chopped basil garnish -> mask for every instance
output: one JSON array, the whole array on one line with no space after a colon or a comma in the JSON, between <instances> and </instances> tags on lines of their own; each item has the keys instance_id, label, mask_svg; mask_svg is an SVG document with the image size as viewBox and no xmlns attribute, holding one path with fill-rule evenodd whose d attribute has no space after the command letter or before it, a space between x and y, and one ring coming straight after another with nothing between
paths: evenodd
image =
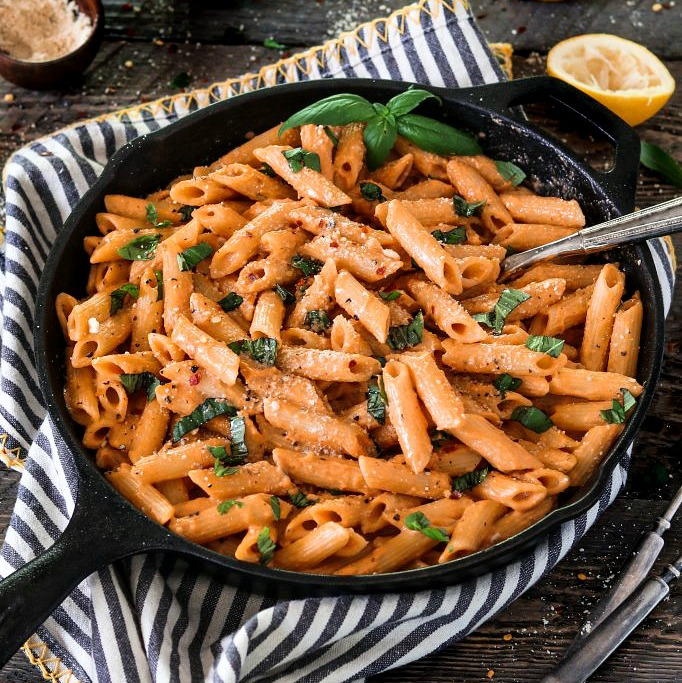
<instances>
[{"instance_id":1,"label":"chopped basil garnish","mask_svg":"<svg viewBox=\"0 0 682 683\"><path fill-rule=\"evenodd\" d=\"M156 376L150 372L144 371L145 372L132 374L124 373L120 375L119 379L125 389L126 393L131 394L143 389L147 396L147 401L154 400L156 388L161 385L161 381Z\"/></svg>"},{"instance_id":2,"label":"chopped basil garnish","mask_svg":"<svg viewBox=\"0 0 682 683\"><path fill-rule=\"evenodd\" d=\"M154 270L154 274L156 279L157 295L157 301L163 300L164 296L164 288L162 270Z\"/></svg>"},{"instance_id":3,"label":"chopped basil garnish","mask_svg":"<svg viewBox=\"0 0 682 683\"><path fill-rule=\"evenodd\" d=\"M298 508L302 508L316 504L317 501L307 497L304 493L298 491L297 493L289 495L289 500L294 506Z\"/></svg>"},{"instance_id":4,"label":"chopped basil garnish","mask_svg":"<svg viewBox=\"0 0 682 683\"><path fill-rule=\"evenodd\" d=\"M311 310L306 313L304 321L304 325L311 330L317 333L322 333L331 326L331 322L327 314L324 310Z\"/></svg>"},{"instance_id":5,"label":"chopped basil garnish","mask_svg":"<svg viewBox=\"0 0 682 683\"><path fill-rule=\"evenodd\" d=\"M468 490L478 485L483 482L489 473L489 467L484 467L484 468L472 471L456 478L452 478L451 483L453 491L458 491L460 492Z\"/></svg>"},{"instance_id":6,"label":"chopped basil garnish","mask_svg":"<svg viewBox=\"0 0 682 683\"><path fill-rule=\"evenodd\" d=\"M178 265L181 271L190 271L200 262L209 256L213 253L213 249L209 244L202 242L183 251L177 255L177 259Z\"/></svg>"},{"instance_id":7,"label":"chopped basil garnish","mask_svg":"<svg viewBox=\"0 0 682 683\"><path fill-rule=\"evenodd\" d=\"M160 221L158 217L158 211L156 207L153 203L148 203L146 206L146 217L148 222L157 228L162 228L170 226L173 222L169 220Z\"/></svg>"},{"instance_id":8,"label":"chopped basil garnish","mask_svg":"<svg viewBox=\"0 0 682 683\"><path fill-rule=\"evenodd\" d=\"M279 42L273 37L266 37L263 42L263 46L269 49L282 50L286 49L286 45Z\"/></svg>"},{"instance_id":9,"label":"chopped basil garnish","mask_svg":"<svg viewBox=\"0 0 682 683\"><path fill-rule=\"evenodd\" d=\"M369 201L377 201L382 202L386 201L381 189L377 184L370 182L360 182L360 188L361 194L363 198Z\"/></svg>"},{"instance_id":10,"label":"chopped basil garnish","mask_svg":"<svg viewBox=\"0 0 682 683\"><path fill-rule=\"evenodd\" d=\"M374 356L374 357L380 364L382 368L386 365L386 358L383 356Z\"/></svg>"},{"instance_id":11,"label":"chopped basil garnish","mask_svg":"<svg viewBox=\"0 0 682 683\"><path fill-rule=\"evenodd\" d=\"M248 448L246 442L246 432L245 419L240 416L232 416L230 422L230 456L234 459L240 458L243 462L248 455Z\"/></svg>"},{"instance_id":12,"label":"chopped basil garnish","mask_svg":"<svg viewBox=\"0 0 682 683\"><path fill-rule=\"evenodd\" d=\"M616 399L612 399L612 408L600 412L601 417L608 423L613 424L619 424L625 422L627 414L636 404L636 398L626 389L621 387L621 391L623 399L622 403Z\"/></svg>"},{"instance_id":13,"label":"chopped basil garnish","mask_svg":"<svg viewBox=\"0 0 682 683\"><path fill-rule=\"evenodd\" d=\"M281 508L279 498L274 495L270 495L270 504L273 514L275 521L280 520L281 516Z\"/></svg>"},{"instance_id":14,"label":"chopped basil garnish","mask_svg":"<svg viewBox=\"0 0 682 683\"><path fill-rule=\"evenodd\" d=\"M551 428L553 424L549 417L541 410L533 406L519 406L514 409L511 416L511 420L518 421L525 427L537 433L542 433Z\"/></svg>"},{"instance_id":15,"label":"chopped basil garnish","mask_svg":"<svg viewBox=\"0 0 682 683\"><path fill-rule=\"evenodd\" d=\"M339 139L331 129L329 126L324 126L323 130L324 130L325 134L329 137L335 147L339 144Z\"/></svg>"},{"instance_id":16,"label":"chopped basil garnish","mask_svg":"<svg viewBox=\"0 0 682 683\"><path fill-rule=\"evenodd\" d=\"M304 257L296 254L291 261L291 265L295 268L301 270L306 277L319 273L323 267L323 263L315 259Z\"/></svg>"},{"instance_id":17,"label":"chopped basil garnish","mask_svg":"<svg viewBox=\"0 0 682 683\"><path fill-rule=\"evenodd\" d=\"M281 152L286 159L291 169L294 173L298 173L305 167L309 168L320 173L321 169L320 159L318 154L299 147Z\"/></svg>"},{"instance_id":18,"label":"chopped basil garnish","mask_svg":"<svg viewBox=\"0 0 682 683\"><path fill-rule=\"evenodd\" d=\"M405 519L405 525L408 529L420 532L429 538L438 542L447 542L450 538L443 529L431 526L429 519L420 511L409 514Z\"/></svg>"},{"instance_id":19,"label":"chopped basil garnish","mask_svg":"<svg viewBox=\"0 0 682 683\"><path fill-rule=\"evenodd\" d=\"M399 290L393 290L388 292L384 291L379 291L378 293L381 298L386 301L392 301L396 300L401 296L402 292Z\"/></svg>"},{"instance_id":20,"label":"chopped basil garnish","mask_svg":"<svg viewBox=\"0 0 682 683\"><path fill-rule=\"evenodd\" d=\"M229 343L228 346L232 351L238 354L245 353L249 355L255 360L267 366L273 366L275 363L278 343L274 338L262 337L254 340L242 340Z\"/></svg>"},{"instance_id":21,"label":"chopped basil garnish","mask_svg":"<svg viewBox=\"0 0 682 683\"><path fill-rule=\"evenodd\" d=\"M192 218L192 214L193 210L198 207L186 205L180 206L179 212L181 213L183 222L189 222Z\"/></svg>"},{"instance_id":22,"label":"chopped basil garnish","mask_svg":"<svg viewBox=\"0 0 682 683\"><path fill-rule=\"evenodd\" d=\"M174 88L183 89L189 86L192 79L189 73L183 71L176 74L170 82L170 86Z\"/></svg>"},{"instance_id":23,"label":"chopped basil garnish","mask_svg":"<svg viewBox=\"0 0 682 683\"><path fill-rule=\"evenodd\" d=\"M437 430L430 436L431 444L435 450L440 450L444 444L453 441L453 437L447 432L442 430Z\"/></svg>"},{"instance_id":24,"label":"chopped basil garnish","mask_svg":"<svg viewBox=\"0 0 682 683\"><path fill-rule=\"evenodd\" d=\"M468 218L479 215L481 210L486 203L486 200L469 203L462 197L458 195L453 195L453 207L457 215Z\"/></svg>"},{"instance_id":25,"label":"chopped basil garnish","mask_svg":"<svg viewBox=\"0 0 682 683\"><path fill-rule=\"evenodd\" d=\"M528 349L539 352L543 352L556 359L562 352L564 345L564 340L558 338L541 335L542 336L529 335L525 341L525 345Z\"/></svg>"},{"instance_id":26,"label":"chopped basil garnish","mask_svg":"<svg viewBox=\"0 0 682 683\"><path fill-rule=\"evenodd\" d=\"M258 169L261 173L270 177L276 177L276 173L269 164L268 164L264 162L262 166Z\"/></svg>"},{"instance_id":27,"label":"chopped basil garnish","mask_svg":"<svg viewBox=\"0 0 682 683\"><path fill-rule=\"evenodd\" d=\"M369 384L367 391L367 411L375 420L381 424L385 424L386 413L386 409L388 402L382 378L380 376L377 381Z\"/></svg>"},{"instance_id":28,"label":"chopped basil garnish","mask_svg":"<svg viewBox=\"0 0 682 683\"><path fill-rule=\"evenodd\" d=\"M422 340L423 336L424 323L422 311L419 311L414 317L410 323L403 325L390 327L388 336L387 343L392 350L397 351L420 344Z\"/></svg>"},{"instance_id":29,"label":"chopped basil garnish","mask_svg":"<svg viewBox=\"0 0 682 683\"><path fill-rule=\"evenodd\" d=\"M149 234L136 237L125 245L117 250L117 254L124 259L133 261L138 260L151 260L161 239L161 234Z\"/></svg>"},{"instance_id":30,"label":"chopped basil garnish","mask_svg":"<svg viewBox=\"0 0 682 683\"><path fill-rule=\"evenodd\" d=\"M513 377L507 373L503 373L496 378L493 382L493 386L498 390L502 399L505 399L507 391L514 391L521 385L522 381L521 379Z\"/></svg>"},{"instance_id":31,"label":"chopped basil garnish","mask_svg":"<svg viewBox=\"0 0 682 683\"><path fill-rule=\"evenodd\" d=\"M234 292L230 292L223 298L217 302L220 307L226 312L232 311L239 307L243 302L243 297Z\"/></svg>"},{"instance_id":32,"label":"chopped basil garnish","mask_svg":"<svg viewBox=\"0 0 682 683\"><path fill-rule=\"evenodd\" d=\"M519 185L526 177L525 172L513 163L506 161L495 161L497 169L504 179L510 181L515 186Z\"/></svg>"},{"instance_id":33,"label":"chopped basil garnish","mask_svg":"<svg viewBox=\"0 0 682 683\"><path fill-rule=\"evenodd\" d=\"M289 290L278 284L276 284L274 290L283 302L285 305L295 303L296 300L294 294L289 291Z\"/></svg>"},{"instance_id":34,"label":"chopped basil garnish","mask_svg":"<svg viewBox=\"0 0 682 683\"><path fill-rule=\"evenodd\" d=\"M234 475L241 469L237 466L229 466L225 464L218 460L216 460L214 464L214 472L217 477L221 477Z\"/></svg>"},{"instance_id":35,"label":"chopped basil garnish","mask_svg":"<svg viewBox=\"0 0 682 683\"><path fill-rule=\"evenodd\" d=\"M257 547L260 554L260 564L267 565L272 559L276 546L270 537L270 527L263 527L257 538Z\"/></svg>"},{"instance_id":36,"label":"chopped basil garnish","mask_svg":"<svg viewBox=\"0 0 682 683\"><path fill-rule=\"evenodd\" d=\"M466 228L463 226L459 226L447 231L443 231L439 229L432 232L431 235L439 242L450 245L454 245L464 243L466 240Z\"/></svg>"},{"instance_id":37,"label":"chopped basil garnish","mask_svg":"<svg viewBox=\"0 0 682 683\"><path fill-rule=\"evenodd\" d=\"M502 290L502 292L493 310L487 313L476 314L472 316L474 320L487 326L492 328L494 334L500 334L505 323L507 316L517 307L523 302L530 298L529 295L519 290L509 289Z\"/></svg>"},{"instance_id":38,"label":"chopped basil garnish","mask_svg":"<svg viewBox=\"0 0 682 683\"><path fill-rule=\"evenodd\" d=\"M230 452L229 455L225 446L208 446L208 449L212 456L218 460L224 465L233 466L240 466L246 463L245 455L234 455Z\"/></svg>"},{"instance_id":39,"label":"chopped basil garnish","mask_svg":"<svg viewBox=\"0 0 682 683\"><path fill-rule=\"evenodd\" d=\"M113 315L122 308L124 299L128 295L135 299L139 298L139 287L136 285L128 282L110 293L110 314Z\"/></svg>"},{"instance_id":40,"label":"chopped basil garnish","mask_svg":"<svg viewBox=\"0 0 682 683\"><path fill-rule=\"evenodd\" d=\"M172 441L176 442L189 432L199 427L214 418L223 415L233 416L236 415L236 409L231 405L225 401L213 398L207 398L189 414L180 419L174 426L172 432Z\"/></svg>"},{"instance_id":41,"label":"chopped basil garnish","mask_svg":"<svg viewBox=\"0 0 682 683\"><path fill-rule=\"evenodd\" d=\"M233 499L228 499L218 504L217 509L218 513L222 515L226 514L231 508L236 506L240 508L244 506L243 502Z\"/></svg>"}]
</instances>

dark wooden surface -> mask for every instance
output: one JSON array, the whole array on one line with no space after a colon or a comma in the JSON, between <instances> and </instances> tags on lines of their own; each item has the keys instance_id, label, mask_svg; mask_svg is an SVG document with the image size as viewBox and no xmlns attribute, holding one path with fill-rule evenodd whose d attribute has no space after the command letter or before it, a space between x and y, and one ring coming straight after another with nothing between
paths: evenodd
<instances>
[{"instance_id":1,"label":"dark wooden surface","mask_svg":"<svg viewBox=\"0 0 682 683\"><path fill-rule=\"evenodd\" d=\"M280 56L261 45L264 38L272 36L291 47L312 45L405 4L398 0L185 0L103 0L107 10L106 39L98 56L82 81L59 91L38 93L20 89L0 80L0 166L21 144L71 122L172 92L170 82L177 73L189 72L193 88L253 70ZM595 601L610 583L633 545L681 483L682 420L680 408L682 373L682 299L679 286L667 328L668 341L662 379L638 444L626 491L561 564L516 602L462 642L417 662L376 678L385 683L412 681L486 681L491 670L495 681L518 682L536 681L551 668ZM474 9L489 40L513 42L516 52L514 63L516 76L543 72L543 52L560 39L584 32L611 32L640 41L665 59L676 80L682 85L682 2L656 13L651 11L652 1L592 0L542 4L523 0L477 0ZM682 681L682 592L678 586L591 680L603 682ZM639 128L642 137L663 146L682 161L682 95L678 92L660 114ZM603 146L553 122L540 110L534 115L538 122L556 130L578 153L597 165L605 162ZM643 207L676 195L676 191L648 172L641 173L637 204ZM0 673L2 683L33 683L43 679L19 652ZM0 538L4 533L13 503L18 475L0 468ZM672 527L659 565L674 558L682 547L682 522ZM15 102L4 103L4 94L13 93ZM682 253L682 239L677 239L678 253Z\"/></svg>"}]
</instances>

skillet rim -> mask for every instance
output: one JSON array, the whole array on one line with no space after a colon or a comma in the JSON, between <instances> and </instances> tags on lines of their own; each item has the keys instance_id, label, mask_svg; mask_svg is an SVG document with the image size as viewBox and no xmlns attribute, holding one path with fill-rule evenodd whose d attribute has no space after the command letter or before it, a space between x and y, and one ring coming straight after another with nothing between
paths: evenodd
<instances>
[{"instance_id":1,"label":"skillet rim","mask_svg":"<svg viewBox=\"0 0 682 683\"><path fill-rule=\"evenodd\" d=\"M219 554L176 535L147 517L110 486L102 472L97 469L88 451L76 439L71 420L59 398L64 388L52 382L47 367L49 360L46 344L47 316L52 303L46 299L54 283L62 254L72 240L88 208L97 200L101 204L105 186L114 179L117 171L148 145L160 145L170 133L200 125L205 118L223 114L225 110L250 106L268 98L274 90L309 94L321 88L351 91L355 88L371 87L399 91L412 84L441 95L449 107L467 107L483 115L502 119L507 125L521 128L555 153L559 152L583 175L588 177L607 201L609 210L620 213L621 206L607 180L608 174L598 173L574 157L573 153L557 140L526 121L521 121L509 113L486 105L484 91L495 92L516 87L525 81L554 81L546 77L533 78L459 89L442 88L400 81L373 79L329 79L279 85L239 95L198 110L160 129L134 138L114 153L97 180L78 202L60 230L48 254L37 293L34 339L37 370L48 413L69 449L79 473L79 495L83 484L93 473L133 512L138 523L157 530L146 547L140 547L128 554L153 550L167 550L198 558L238 574L266 580L277 580L313 590L387 591L423 580L425 585L453 583L465 577L484 573L487 569L507 563L514 557L589 509L599 500L606 477L616 468L635 439L653 397L662 364L664 333L664 318L661 291L655 287L646 292L653 331L653 347L651 365L635 410L579 498L556 509L534 524L504 541L472 554L444 564L383 574L348 576L312 574L252 565ZM656 267L647 245L629 246L636 254L648 279L656 282ZM636 133L619 120L614 125L621 123L636 139ZM569 86L578 98L586 97Z\"/></svg>"}]
</instances>

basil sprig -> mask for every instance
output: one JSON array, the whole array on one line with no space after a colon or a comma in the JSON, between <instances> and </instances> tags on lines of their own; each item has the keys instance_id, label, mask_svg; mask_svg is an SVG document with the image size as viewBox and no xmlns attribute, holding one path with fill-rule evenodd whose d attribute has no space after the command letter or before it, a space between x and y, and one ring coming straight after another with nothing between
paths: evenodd
<instances>
[{"instance_id":1,"label":"basil sprig","mask_svg":"<svg viewBox=\"0 0 682 683\"><path fill-rule=\"evenodd\" d=\"M181 271L190 271L203 260L213 253L213 248L207 243L201 242L184 250L181 253L177 254L177 259L178 265Z\"/></svg>"},{"instance_id":2,"label":"basil sprig","mask_svg":"<svg viewBox=\"0 0 682 683\"><path fill-rule=\"evenodd\" d=\"M367 160L369 168L376 168L383 163L394 144L398 133L422 149L444 156L481 154L481 149L473 137L446 124L427 117L410 113L426 99L435 99L440 103L440 98L423 89L411 88L389 100L386 104L372 103L359 95L343 93L324 98L302 109L287 119L280 129L280 134L289 129L306 124L331 125L346 125L353 122L366 122L363 136L367 152Z\"/></svg>"},{"instance_id":3,"label":"basil sprig","mask_svg":"<svg viewBox=\"0 0 682 683\"><path fill-rule=\"evenodd\" d=\"M236 409L231 405L225 401L213 398L207 398L189 414L177 421L172 430L172 438L173 442L177 442L187 433L199 427L214 418L223 415L233 416L236 415Z\"/></svg>"},{"instance_id":4,"label":"basil sprig","mask_svg":"<svg viewBox=\"0 0 682 683\"><path fill-rule=\"evenodd\" d=\"M432 232L431 235L439 242L450 245L460 244L466 241L466 228L463 226L459 226L447 231L443 231L439 229Z\"/></svg>"},{"instance_id":5,"label":"basil sprig","mask_svg":"<svg viewBox=\"0 0 682 683\"><path fill-rule=\"evenodd\" d=\"M134 261L137 260L151 260L161 239L161 234L149 234L136 237L125 245L117 249L117 254L126 260Z\"/></svg>"},{"instance_id":6,"label":"basil sprig","mask_svg":"<svg viewBox=\"0 0 682 683\"><path fill-rule=\"evenodd\" d=\"M318 154L299 147L281 152L288 162L289 166L294 173L298 173L305 167L309 168L320 173L321 169L320 159Z\"/></svg>"},{"instance_id":7,"label":"basil sprig","mask_svg":"<svg viewBox=\"0 0 682 683\"><path fill-rule=\"evenodd\" d=\"M502 292L493 310L487 313L476 314L471 317L478 322L484 324L492 329L494 334L499 334L501 333L508 315L523 302L531 297L520 290L506 289Z\"/></svg>"},{"instance_id":8,"label":"basil sprig","mask_svg":"<svg viewBox=\"0 0 682 683\"><path fill-rule=\"evenodd\" d=\"M542 335L538 336L534 335L529 335L525 341L525 346L531 350L545 353L550 356L556 358L561 354L565 343L563 339Z\"/></svg>"},{"instance_id":9,"label":"basil sprig","mask_svg":"<svg viewBox=\"0 0 682 683\"><path fill-rule=\"evenodd\" d=\"M240 508L244 506L243 502L233 499L228 499L223 501L218 504L217 509L218 513L222 515L226 514L231 508L236 506Z\"/></svg>"},{"instance_id":10,"label":"basil sprig","mask_svg":"<svg viewBox=\"0 0 682 683\"><path fill-rule=\"evenodd\" d=\"M521 385L522 381L520 378L516 378L507 373L503 373L496 378L493 382L493 386L499 391L501 399L505 399L507 391L514 391Z\"/></svg>"},{"instance_id":11,"label":"basil sprig","mask_svg":"<svg viewBox=\"0 0 682 683\"><path fill-rule=\"evenodd\" d=\"M446 542L450 539L446 532L442 529L432 526L429 519L420 511L409 514L405 519L405 525L408 529L420 532L429 538L438 542Z\"/></svg>"},{"instance_id":12,"label":"basil sprig","mask_svg":"<svg viewBox=\"0 0 682 683\"><path fill-rule=\"evenodd\" d=\"M228 312L232 311L239 307L243 302L243 297L234 292L229 292L226 296L217 302L223 310L223 311Z\"/></svg>"},{"instance_id":13,"label":"basil sprig","mask_svg":"<svg viewBox=\"0 0 682 683\"><path fill-rule=\"evenodd\" d=\"M553 426L551 419L541 410L533 406L519 406L514 409L511 416L511 420L518 421L525 427L537 433L543 433Z\"/></svg>"},{"instance_id":14,"label":"basil sprig","mask_svg":"<svg viewBox=\"0 0 682 683\"><path fill-rule=\"evenodd\" d=\"M161 381L151 372L145 371L141 373L123 373L118 377L125 390L129 394L135 393L136 391L143 390L146 392L148 402L154 400L156 388L161 385Z\"/></svg>"},{"instance_id":15,"label":"basil sprig","mask_svg":"<svg viewBox=\"0 0 682 683\"><path fill-rule=\"evenodd\" d=\"M486 200L483 200L475 202L468 202L462 197L458 195L454 195L452 199L454 209L456 214L462 217L471 217L479 215L483 207L486 203Z\"/></svg>"},{"instance_id":16,"label":"basil sprig","mask_svg":"<svg viewBox=\"0 0 682 683\"><path fill-rule=\"evenodd\" d=\"M626 421L627 414L636 404L636 400L629 390L621 387L622 399L622 403L614 398L612 401L612 408L600 412L601 417L608 423L613 424L620 424Z\"/></svg>"},{"instance_id":17,"label":"basil sprig","mask_svg":"<svg viewBox=\"0 0 682 683\"><path fill-rule=\"evenodd\" d=\"M513 163L508 161L495 161L496 166L498 171L502 177L510 182L515 186L519 185L526 178L526 174L523 170Z\"/></svg>"},{"instance_id":18,"label":"basil sprig","mask_svg":"<svg viewBox=\"0 0 682 683\"><path fill-rule=\"evenodd\" d=\"M257 538L256 544L260 555L260 564L266 565L271 561L277 544L270 538L270 527L263 527Z\"/></svg>"},{"instance_id":19,"label":"basil sprig","mask_svg":"<svg viewBox=\"0 0 682 683\"><path fill-rule=\"evenodd\" d=\"M456 478L451 479L452 490L461 492L473 488L483 482L489 474L489 468L485 467L484 468L472 471Z\"/></svg>"},{"instance_id":20,"label":"basil sprig","mask_svg":"<svg viewBox=\"0 0 682 683\"><path fill-rule=\"evenodd\" d=\"M661 148L654 144L643 141L641 141L640 163L648 169L658 173L669 183L677 187L682 187L682 165Z\"/></svg>"},{"instance_id":21,"label":"basil sprig","mask_svg":"<svg viewBox=\"0 0 682 683\"><path fill-rule=\"evenodd\" d=\"M273 366L275 363L278 343L275 339L267 337L262 337L254 340L242 340L229 343L228 346L232 351L238 354L245 353L249 355L255 360L267 366Z\"/></svg>"},{"instance_id":22,"label":"basil sprig","mask_svg":"<svg viewBox=\"0 0 682 683\"><path fill-rule=\"evenodd\" d=\"M169 220L160 221L158 217L158 211L155 205L151 202L146 205L146 215L147 221L155 227L160 228L169 227L173 222Z\"/></svg>"},{"instance_id":23,"label":"basil sprig","mask_svg":"<svg viewBox=\"0 0 682 683\"><path fill-rule=\"evenodd\" d=\"M366 395L367 399L367 411L375 420L381 424L385 423L387 405L389 405L382 378L380 376L377 381L369 384Z\"/></svg>"},{"instance_id":24,"label":"basil sprig","mask_svg":"<svg viewBox=\"0 0 682 683\"><path fill-rule=\"evenodd\" d=\"M110 315L113 315L122 308L125 297L129 295L136 300L139 296L139 287L132 283L126 283L110 293Z\"/></svg>"},{"instance_id":25,"label":"basil sprig","mask_svg":"<svg viewBox=\"0 0 682 683\"><path fill-rule=\"evenodd\" d=\"M397 351L420 344L423 338L424 322L422 311L418 311L410 323L403 325L390 327L388 336L387 343L392 350Z\"/></svg>"},{"instance_id":26,"label":"basil sprig","mask_svg":"<svg viewBox=\"0 0 682 683\"><path fill-rule=\"evenodd\" d=\"M324 310L310 310L305 314L304 323L305 327L317 333L322 333L331 326L331 322L327 314Z\"/></svg>"}]
</instances>

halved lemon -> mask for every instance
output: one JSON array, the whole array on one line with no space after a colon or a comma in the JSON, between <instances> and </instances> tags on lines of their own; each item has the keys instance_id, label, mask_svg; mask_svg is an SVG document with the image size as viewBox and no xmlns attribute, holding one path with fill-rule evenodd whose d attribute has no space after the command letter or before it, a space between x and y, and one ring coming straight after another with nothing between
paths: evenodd
<instances>
[{"instance_id":1,"label":"halved lemon","mask_svg":"<svg viewBox=\"0 0 682 683\"><path fill-rule=\"evenodd\" d=\"M552 76L567 82L596 99L631 125L636 125L655 115L666 103L675 90L675 81L665 65L650 51L638 43L609 34L584 34L562 41L551 49L547 58L547 72Z\"/></svg>"}]
</instances>

